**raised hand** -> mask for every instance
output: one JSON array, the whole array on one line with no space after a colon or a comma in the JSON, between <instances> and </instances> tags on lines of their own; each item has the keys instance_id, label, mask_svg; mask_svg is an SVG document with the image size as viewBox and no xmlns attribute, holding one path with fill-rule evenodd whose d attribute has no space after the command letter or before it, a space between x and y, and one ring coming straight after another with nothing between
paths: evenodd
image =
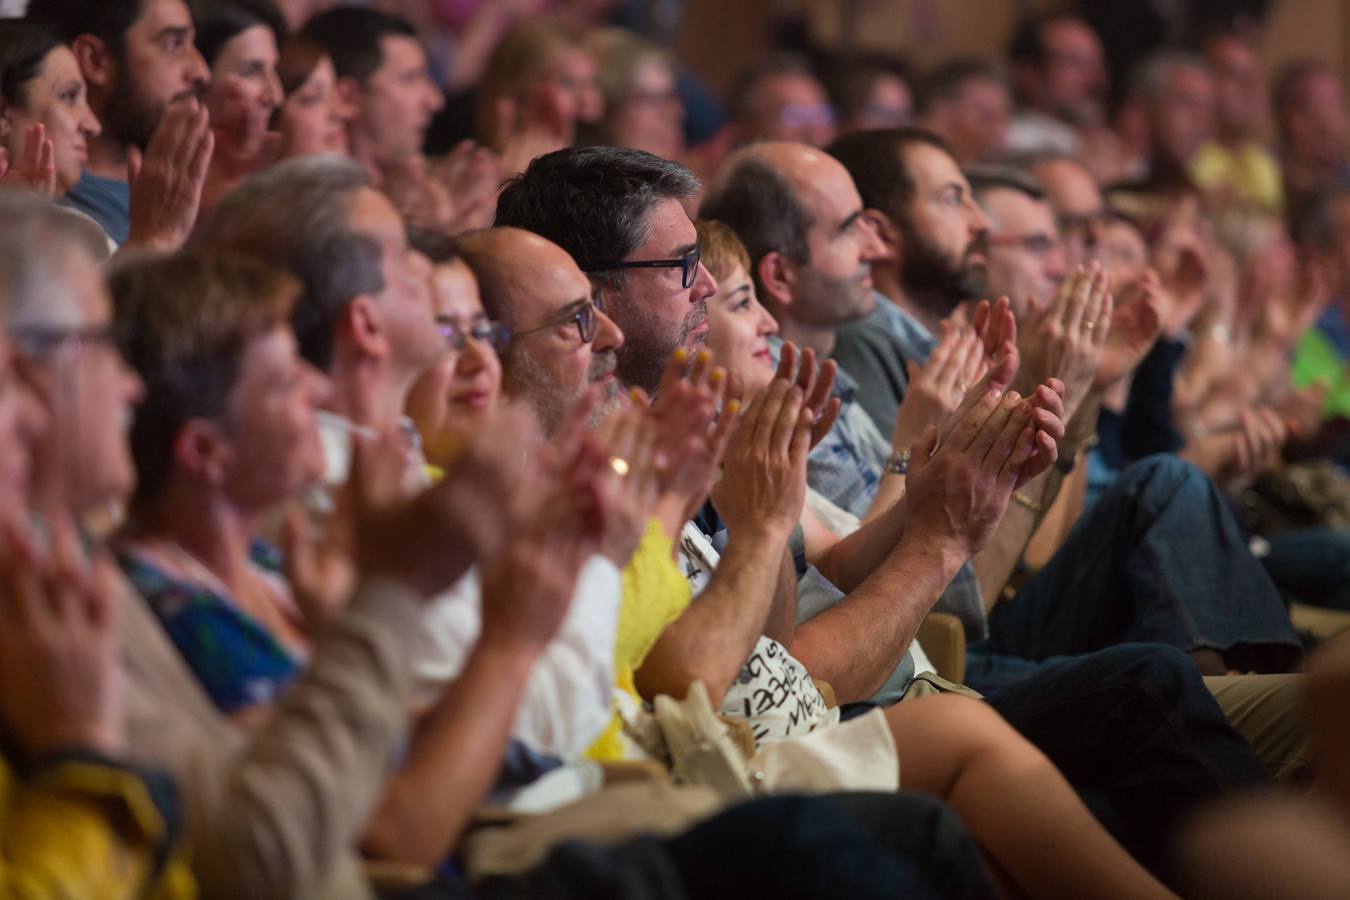
<instances>
[{"instance_id":1,"label":"raised hand","mask_svg":"<svg viewBox=\"0 0 1350 900\"><path fill-rule=\"evenodd\" d=\"M1110 332L1100 354L1094 379L1094 389L1104 391L1114 386L1134 371L1155 343L1162 329L1162 289L1157 273L1150 269L1141 279L1123 288L1121 299L1114 312L1110 326Z\"/></svg>"},{"instance_id":2,"label":"raised hand","mask_svg":"<svg viewBox=\"0 0 1350 900\"><path fill-rule=\"evenodd\" d=\"M1054 302L1043 307L1031 298L1020 335L1019 345L1022 366L1017 385L1025 392L1051 378L1058 378L1065 386L1065 416L1071 418L1094 384L1099 358L1110 332L1114 304L1108 289L1108 279L1100 264L1093 262L1076 270L1067 278Z\"/></svg>"},{"instance_id":3,"label":"raised hand","mask_svg":"<svg viewBox=\"0 0 1350 900\"><path fill-rule=\"evenodd\" d=\"M1014 391L987 390L958 413L947 436L939 443L937 428L930 427L915 449L907 478L908 528L940 540L963 558L971 557L985 546L1005 513L1012 492L1024 481L1023 473L1046 443L1053 462L1053 442L1033 424L1034 407Z\"/></svg>"},{"instance_id":4,"label":"raised hand","mask_svg":"<svg viewBox=\"0 0 1350 900\"><path fill-rule=\"evenodd\" d=\"M196 223L215 143L207 111L195 98L184 98L171 104L161 119L143 156L135 147L129 151L128 176L130 187L130 229L127 245L164 252L174 251L183 245Z\"/></svg>"},{"instance_id":5,"label":"raised hand","mask_svg":"<svg viewBox=\"0 0 1350 900\"><path fill-rule=\"evenodd\" d=\"M364 575L395 579L428 598L447 588L473 564L487 567L497 559L510 537L524 527L555 461L545 453L536 417L523 406L504 402L485 418L438 484L410 499L388 488L378 497L359 497L355 513L357 570ZM358 441L353 470L367 464L363 444ZM590 407L571 415L584 421ZM564 424L568 441L575 430ZM585 398L593 406L594 397Z\"/></svg>"},{"instance_id":6,"label":"raised hand","mask_svg":"<svg viewBox=\"0 0 1350 900\"><path fill-rule=\"evenodd\" d=\"M909 383L897 414L892 440L894 448L902 452L913 447L930 424L942 429L968 391L981 380L986 369L984 344L980 333L972 326L960 328L943 321L941 338L926 362L921 366L912 360L907 363Z\"/></svg>"},{"instance_id":7,"label":"raised hand","mask_svg":"<svg viewBox=\"0 0 1350 900\"><path fill-rule=\"evenodd\" d=\"M31 190L47 197L56 196L57 178L52 141L46 137L44 124L38 123L25 129L23 150L19 158L0 168L0 186Z\"/></svg>"},{"instance_id":8,"label":"raised hand","mask_svg":"<svg viewBox=\"0 0 1350 900\"><path fill-rule=\"evenodd\" d=\"M450 153L430 164L431 177L444 188L450 203L443 226L447 233L454 234L478 228L490 227L495 214L496 200L503 181L502 159L489 148L473 141L466 140L455 146Z\"/></svg>"},{"instance_id":9,"label":"raised hand","mask_svg":"<svg viewBox=\"0 0 1350 900\"><path fill-rule=\"evenodd\" d=\"M0 534L0 655L0 716L6 732L34 759L61 750L84 749L113 755L122 749L121 683L118 672L118 632L119 596L111 562L101 557L92 563L85 559L74 536L74 527L65 516L51 520L50 549L41 548L23 524L11 517Z\"/></svg>"},{"instance_id":10,"label":"raised hand","mask_svg":"<svg viewBox=\"0 0 1350 900\"><path fill-rule=\"evenodd\" d=\"M651 405L651 413L657 429L656 446L666 449L671 464L656 513L671 535L693 517L707 498L722 464L740 408L739 390L733 390L725 370L715 366L711 352L700 350L691 363L687 352L681 348L672 355ZM645 399L639 393L634 399L640 402Z\"/></svg>"},{"instance_id":11,"label":"raised hand","mask_svg":"<svg viewBox=\"0 0 1350 900\"><path fill-rule=\"evenodd\" d=\"M496 562L485 570L482 595L483 629L481 641L486 645L507 647L531 656L539 654L554 636L569 608L581 566L603 546L611 509L607 507L605 482L620 478L602 447L589 437L583 436L549 491L538 496L536 508Z\"/></svg>"},{"instance_id":12,"label":"raised hand","mask_svg":"<svg viewBox=\"0 0 1350 900\"><path fill-rule=\"evenodd\" d=\"M595 443L607 456L609 470L599 482L604 505L610 512L599 550L618 567L624 566L637 548L663 488L670 465L668 452L658 442L658 422L640 395L602 422L594 436Z\"/></svg>"},{"instance_id":13,"label":"raised hand","mask_svg":"<svg viewBox=\"0 0 1350 900\"><path fill-rule=\"evenodd\" d=\"M797 365L797 351L793 344L783 344L778 371L768 387L755 397L735 428L726 457L723 476L712 491L713 504L730 529L757 532L769 539L787 536L800 518L805 499L806 469L816 418L806 401L814 395L814 384L806 391L794 376ZM802 370L810 369L814 378L814 355L809 348L803 356Z\"/></svg>"}]
</instances>

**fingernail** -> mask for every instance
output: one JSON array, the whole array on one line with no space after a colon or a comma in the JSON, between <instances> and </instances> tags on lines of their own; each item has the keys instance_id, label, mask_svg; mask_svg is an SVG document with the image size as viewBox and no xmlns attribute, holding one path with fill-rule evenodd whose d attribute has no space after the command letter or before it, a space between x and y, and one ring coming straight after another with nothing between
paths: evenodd
<instances>
[{"instance_id":1,"label":"fingernail","mask_svg":"<svg viewBox=\"0 0 1350 900\"><path fill-rule=\"evenodd\" d=\"M674 354L676 361L683 363L688 359L688 352L683 348L678 348Z\"/></svg>"},{"instance_id":2,"label":"fingernail","mask_svg":"<svg viewBox=\"0 0 1350 900\"><path fill-rule=\"evenodd\" d=\"M732 400L727 405L727 411L733 414L738 413L741 407L740 400Z\"/></svg>"},{"instance_id":3,"label":"fingernail","mask_svg":"<svg viewBox=\"0 0 1350 900\"><path fill-rule=\"evenodd\" d=\"M707 350L702 350L698 353L697 360L698 364L705 364L709 362L711 358L711 354Z\"/></svg>"},{"instance_id":4,"label":"fingernail","mask_svg":"<svg viewBox=\"0 0 1350 900\"><path fill-rule=\"evenodd\" d=\"M710 384L714 386L719 385L725 376L725 369L718 367L712 373L709 378Z\"/></svg>"},{"instance_id":5,"label":"fingernail","mask_svg":"<svg viewBox=\"0 0 1350 900\"><path fill-rule=\"evenodd\" d=\"M630 398L635 402L640 402L642 398L640 392L638 388L632 388L629 394Z\"/></svg>"},{"instance_id":6,"label":"fingernail","mask_svg":"<svg viewBox=\"0 0 1350 900\"><path fill-rule=\"evenodd\" d=\"M1002 392L999 388L994 388L990 390L990 397L995 400L999 400L1002 396Z\"/></svg>"}]
</instances>

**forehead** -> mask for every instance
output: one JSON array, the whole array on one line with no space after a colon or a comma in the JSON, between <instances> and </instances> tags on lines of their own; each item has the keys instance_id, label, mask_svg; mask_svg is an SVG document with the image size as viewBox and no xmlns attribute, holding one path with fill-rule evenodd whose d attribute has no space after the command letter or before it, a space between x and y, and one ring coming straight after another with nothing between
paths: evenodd
<instances>
[{"instance_id":1,"label":"forehead","mask_svg":"<svg viewBox=\"0 0 1350 900\"><path fill-rule=\"evenodd\" d=\"M469 267L461 260L456 259L446 263L437 264L433 271L434 299L437 315L455 315L482 312L482 307L477 282Z\"/></svg>"},{"instance_id":2,"label":"forehead","mask_svg":"<svg viewBox=\"0 0 1350 900\"><path fill-rule=\"evenodd\" d=\"M1193 93L1208 93L1212 87L1211 75L1207 70L1199 66L1183 65L1175 68L1168 80L1169 87L1178 92Z\"/></svg>"},{"instance_id":3,"label":"forehead","mask_svg":"<svg viewBox=\"0 0 1350 900\"><path fill-rule=\"evenodd\" d=\"M256 24L245 29L237 34L226 43L222 51L222 55L253 56L261 55L276 56L277 52L275 37L272 31L266 25Z\"/></svg>"},{"instance_id":4,"label":"forehead","mask_svg":"<svg viewBox=\"0 0 1350 900\"><path fill-rule=\"evenodd\" d=\"M398 34L386 34L381 37L379 43L381 54L381 69L391 68L401 69L426 65L426 55L420 43L414 37Z\"/></svg>"},{"instance_id":5,"label":"forehead","mask_svg":"<svg viewBox=\"0 0 1350 900\"><path fill-rule=\"evenodd\" d=\"M1253 49L1241 41L1231 38L1223 38L1215 41L1210 45L1208 56L1212 64L1223 69L1246 69L1256 65L1256 56Z\"/></svg>"},{"instance_id":6,"label":"forehead","mask_svg":"<svg viewBox=\"0 0 1350 900\"><path fill-rule=\"evenodd\" d=\"M827 155L819 153L811 153L807 159L797 166L792 178L802 203L814 214L815 221L814 226L832 229L838 226L842 219L858 211L862 206L862 201L849 173L838 161Z\"/></svg>"},{"instance_id":7,"label":"forehead","mask_svg":"<svg viewBox=\"0 0 1350 900\"><path fill-rule=\"evenodd\" d=\"M628 258L633 259L660 258L672 258L675 251L693 244L697 241L697 233L693 223L678 200L667 198L657 202L647 212L646 219L650 237Z\"/></svg>"},{"instance_id":8,"label":"forehead","mask_svg":"<svg viewBox=\"0 0 1350 900\"><path fill-rule=\"evenodd\" d=\"M361 187L349 201L348 220L353 230L370 237L385 245L402 245L406 243L406 235L403 222L388 200L380 193L369 187Z\"/></svg>"},{"instance_id":9,"label":"forehead","mask_svg":"<svg viewBox=\"0 0 1350 900\"><path fill-rule=\"evenodd\" d=\"M1035 173L1046 190L1050 203L1058 213L1068 215L1092 213L1100 209L1103 204L1102 195L1093 178L1075 163L1065 160L1056 160L1036 167Z\"/></svg>"},{"instance_id":10,"label":"forehead","mask_svg":"<svg viewBox=\"0 0 1350 900\"><path fill-rule=\"evenodd\" d=\"M906 166L915 183L917 193L921 195L952 183L967 187L967 181L954 160L949 154L939 148L923 143L911 143L903 150Z\"/></svg>"},{"instance_id":11,"label":"forehead","mask_svg":"<svg viewBox=\"0 0 1350 900\"><path fill-rule=\"evenodd\" d=\"M1147 248L1145 240L1138 230L1130 223L1116 219L1112 219L1105 224L1103 234L1105 239L1117 248L1133 250L1141 254L1145 252Z\"/></svg>"},{"instance_id":12,"label":"forehead","mask_svg":"<svg viewBox=\"0 0 1350 900\"><path fill-rule=\"evenodd\" d=\"M1082 22L1071 20L1060 20L1047 24L1042 33L1047 48L1053 51L1096 56L1099 52L1099 43L1094 32Z\"/></svg>"},{"instance_id":13,"label":"forehead","mask_svg":"<svg viewBox=\"0 0 1350 900\"><path fill-rule=\"evenodd\" d=\"M181 0L145 0L142 9L142 15L129 30L128 34L137 33L150 37L167 28L190 28L193 22L188 6Z\"/></svg>"},{"instance_id":14,"label":"forehead","mask_svg":"<svg viewBox=\"0 0 1350 900\"><path fill-rule=\"evenodd\" d=\"M760 83L757 92L764 102L772 104L811 104L824 102L825 97L823 89L815 78L803 73L788 72L774 74L766 77Z\"/></svg>"},{"instance_id":15,"label":"forehead","mask_svg":"<svg viewBox=\"0 0 1350 900\"><path fill-rule=\"evenodd\" d=\"M578 300L589 297L592 292L590 281L575 263L571 256L555 244L533 235L508 240L500 248L501 258L497 263L507 269L511 288L510 304L512 311L513 327L531 327Z\"/></svg>"},{"instance_id":16,"label":"forehead","mask_svg":"<svg viewBox=\"0 0 1350 900\"><path fill-rule=\"evenodd\" d=\"M1036 200L1019 191L1002 188L996 188L985 192L981 198L981 203L998 231L1015 233L1042 232L1053 234L1058 231L1051 208L1046 202Z\"/></svg>"}]
</instances>

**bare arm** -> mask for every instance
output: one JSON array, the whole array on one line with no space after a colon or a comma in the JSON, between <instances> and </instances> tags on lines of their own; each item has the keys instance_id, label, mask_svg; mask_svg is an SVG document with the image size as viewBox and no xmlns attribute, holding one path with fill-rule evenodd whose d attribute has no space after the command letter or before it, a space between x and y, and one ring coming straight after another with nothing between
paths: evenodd
<instances>
[{"instance_id":1,"label":"bare arm","mask_svg":"<svg viewBox=\"0 0 1350 900\"><path fill-rule=\"evenodd\" d=\"M668 625L635 675L639 691L648 698L661 694L684 697L692 681L704 681L714 708L719 706L724 695L765 629L777 590L787 531L781 530L747 530L729 533L729 542L709 585L676 621Z\"/></svg>"}]
</instances>

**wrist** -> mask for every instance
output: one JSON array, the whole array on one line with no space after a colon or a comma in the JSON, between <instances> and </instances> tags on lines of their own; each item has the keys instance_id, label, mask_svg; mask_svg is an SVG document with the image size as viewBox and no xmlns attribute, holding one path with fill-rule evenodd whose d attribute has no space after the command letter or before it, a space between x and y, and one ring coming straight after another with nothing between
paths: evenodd
<instances>
[{"instance_id":1,"label":"wrist","mask_svg":"<svg viewBox=\"0 0 1350 900\"><path fill-rule=\"evenodd\" d=\"M921 528L907 528L895 550L906 563L908 572L927 570L940 573L944 585L952 579L960 568L970 559L973 553L964 540L954 535L938 533L932 530Z\"/></svg>"}]
</instances>

